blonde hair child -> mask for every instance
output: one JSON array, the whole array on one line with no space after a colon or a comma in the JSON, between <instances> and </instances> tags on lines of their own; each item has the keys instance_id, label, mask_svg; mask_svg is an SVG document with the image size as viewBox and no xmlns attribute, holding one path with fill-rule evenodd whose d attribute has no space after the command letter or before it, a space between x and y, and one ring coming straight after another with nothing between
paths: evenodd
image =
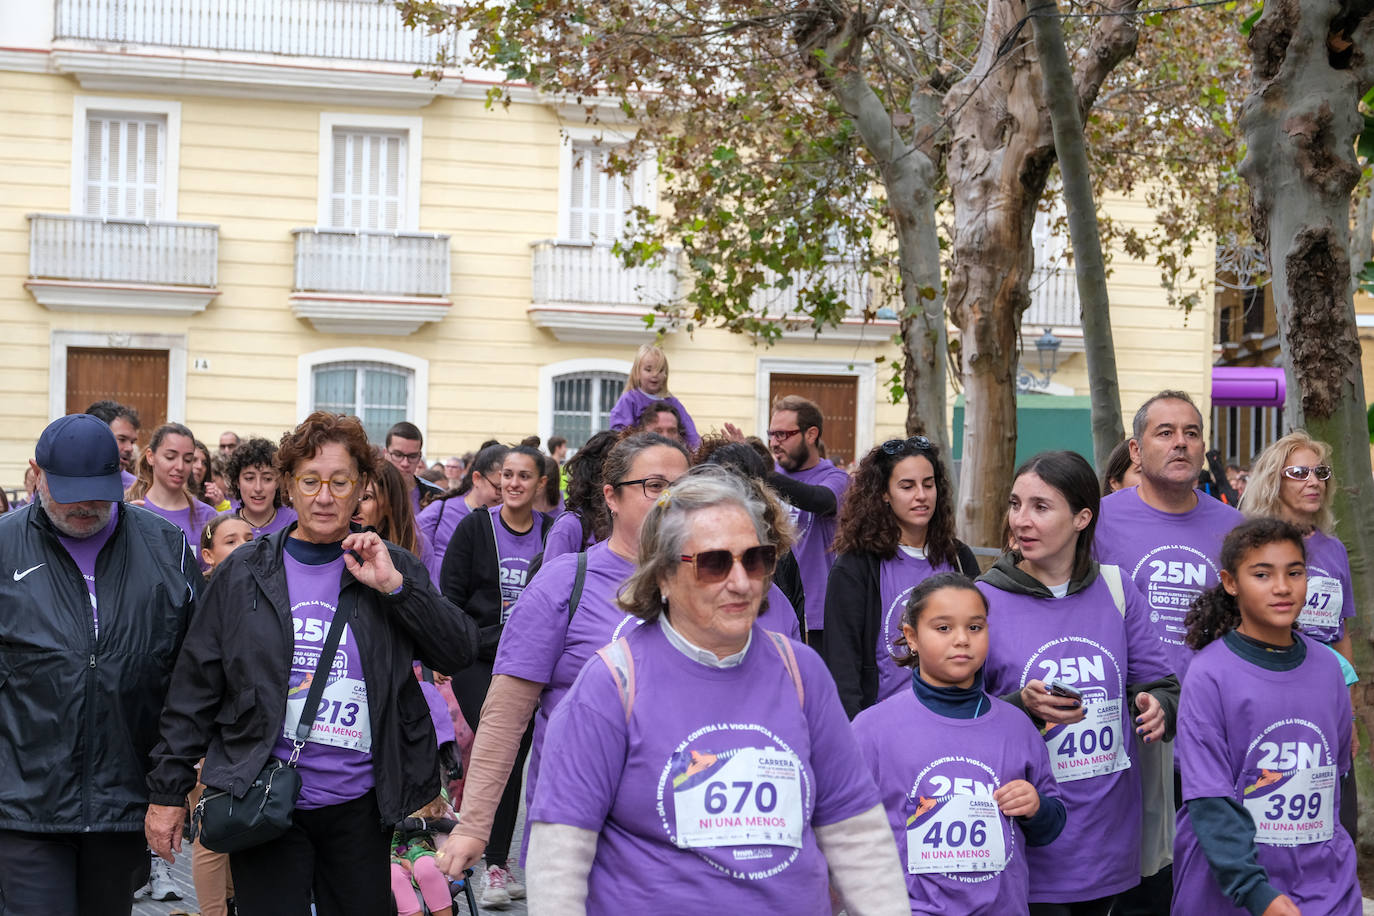
<instances>
[{"instance_id":1,"label":"blonde hair child","mask_svg":"<svg viewBox=\"0 0 1374 916\"><path fill-rule=\"evenodd\" d=\"M612 410L610 417L610 427L615 430L638 427L643 413L650 405L660 401L666 402L676 409L681 419L688 447L694 450L700 441L694 422L683 403L669 393L668 384L669 370L666 353L656 344L643 344L637 351L628 376L625 389Z\"/></svg>"}]
</instances>

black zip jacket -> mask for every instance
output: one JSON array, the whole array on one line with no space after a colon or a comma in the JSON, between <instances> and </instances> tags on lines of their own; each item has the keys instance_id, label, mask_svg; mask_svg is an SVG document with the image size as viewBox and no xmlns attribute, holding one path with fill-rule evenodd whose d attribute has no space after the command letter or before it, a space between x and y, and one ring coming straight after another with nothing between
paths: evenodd
<instances>
[{"instance_id":1,"label":"black zip jacket","mask_svg":"<svg viewBox=\"0 0 1374 916\"><path fill-rule=\"evenodd\" d=\"M488 509L481 507L471 512L457 526L448 546L441 568L439 586L442 594L468 614L477 624L479 635L478 661L490 663L494 661L503 628L501 582L501 571L493 524L502 524ZM552 522L551 516L536 516L541 544ZM531 580L537 570L539 557L527 573Z\"/></svg>"},{"instance_id":2,"label":"black zip jacket","mask_svg":"<svg viewBox=\"0 0 1374 916\"><path fill-rule=\"evenodd\" d=\"M158 805L181 805L196 782L195 764L203 755L202 782L240 797L264 765L283 730L294 637L283 557L286 540L297 525L241 546L216 570L185 640L159 724L161 740L152 753L153 767L147 778L148 798ZM416 658L437 671L450 674L472 663L478 635L472 621L435 590L423 565L413 554L388 543L391 561L405 579L400 593L387 596L359 583L345 570L340 590L357 590L356 612L351 622L368 691L376 797L385 830L434 799L440 789L438 746L429 710L411 666Z\"/></svg>"},{"instance_id":3,"label":"black zip jacket","mask_svg":"<svg viewBox=\"0 0 1374 916\"><path fill-rule=\"evenodd\" d=\"M0 516L0 829L33 832L141 832L148 799L144 780L172 670L203 582L181 530L149 511L121 504L115 528L96 560L96 588L100 626L97 638L86 580L61 543L48 515L37 504Z\"/></svg>"},{"instance_id":4,"label":"black zip jacket","mask_svg":"<svg viewBox=\"0 0 1374 916\"><path fill-rule=\"evenodd\" d=\"M878 701L877 641L881 628L882 606L880 576L882 560L876 554L855 551L837 556L829 574L824 611L825 633L821 648L827 665L836 683L841 701L847 715L851 718ZM972 551L964 543L955 541L956 567L970 578L978 577L980 568Z\"/></svg>"}]
</instances>

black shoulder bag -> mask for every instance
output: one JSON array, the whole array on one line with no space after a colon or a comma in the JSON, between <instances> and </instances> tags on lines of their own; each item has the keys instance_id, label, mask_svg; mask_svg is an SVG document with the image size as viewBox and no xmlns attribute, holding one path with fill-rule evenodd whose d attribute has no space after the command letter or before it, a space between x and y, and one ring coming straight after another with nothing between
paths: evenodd
<instances>
[{"instance_id":1,"label":"black shoulder bag","mask_svg":"<svg viewBox=\"0 0 1374 916\"><path fill-rule=\"evenodd\" d=\"M293 812L301 790L301 776L294 765L312 729L344 627L353 614L356 603L356 591L345 588L330 626L296 730L291 757L285 762L271 757L241 797L228 791L206 788L192 815L192 837L198 836L202 845L213 852L232 853L256 846L280 836L291 826Z\"/></svg>"}]
</instances>

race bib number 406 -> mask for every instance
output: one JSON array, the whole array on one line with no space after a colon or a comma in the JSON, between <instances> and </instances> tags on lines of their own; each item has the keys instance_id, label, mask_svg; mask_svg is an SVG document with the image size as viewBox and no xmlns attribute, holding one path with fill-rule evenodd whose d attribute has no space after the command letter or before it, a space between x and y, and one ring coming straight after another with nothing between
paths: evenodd
<instances>
[{"instance_id":1,"label":"race bib number 406","mask_svg":"<svg viewBox=\"0 0 1374 916\"><path fill-rule=\"evenodd\" d=\"M907 802L914 807L907 820L907 872L913 874L961 872L999 872L1005 869L1007 861L1006 846L1002 820L997 805L990 795L947 795L939 798L918 797Z\"/></svg>"},{"instance_id":2,"label":"race bib number 406","mask_svg":"<svg viewBox=\"0 0 1374 916\"><path fill-rule=\"evenodd\" d=\"M693 767L700 767L701 778L684 780L673 792L677 846L684 848L768 845L801 848L805 823L801 787L800 760L792 753L777 749L743 748L718 754L693 753Z\"/></svg>"}]
</instances>

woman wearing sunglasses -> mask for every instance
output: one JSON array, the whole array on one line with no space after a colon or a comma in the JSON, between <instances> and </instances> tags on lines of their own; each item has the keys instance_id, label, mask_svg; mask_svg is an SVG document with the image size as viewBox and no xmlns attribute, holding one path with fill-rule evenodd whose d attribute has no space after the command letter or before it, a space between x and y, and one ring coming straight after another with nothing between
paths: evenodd
<instances>
[{"instance_id":1,"label":"woman wearing sunglasses","mask_svg":"<svg viewBox=\"0 0 1374 916\"><path fill-rule=\"evenodd\" d=\"M1304 430L1294 430L1268 446L1254 462L1238 508L1248 517L1277 517L1292 523L1305 533L1307 586L1305 602L1297 621L1297 628L1309 637L1328 646L1344 659L1348 684L1354 684L1352 639L1346 629L1346 621L1355 615L1354 594L1347 549L1332 533L1334 520L1331 509L1333 486L1329 444L1313 439ZM1353 767L1341 783L1341 821L1355 838L1358 804ZM1352 756L1358 753L1358 730L1352 734Z\"/></svg>"},{"instance_id":2,"label":"woman wearing sunglasses","mask_svg":"<svg viewBox=\"0 0 1374 916\"><path fill-rule=\"evenodd\" d=\"M981 572L970 549L954 537L952 490L937 448L923 436L885 441L864 456L844 499L834 546L837 556L826 587L824 656L849 717L910 686L910 670L899 666L893 652L906 653L901 625L908 598L919 584L939 572L959 571L973 579Z\"/></svg>"},{"instance_id":3,"label":"woman wearing sunglasses","mask_svg":"<svg viewBox=\"0 0 1374 916\"><path fill-rule=\"evenodd\" d=\"M700 467L660 495L643 526L638 569L623 589L621 605L642 621L591 660L550 721L540 781L530 811L530 908L543 912L700 912L705 901L723 912L829 914L831 885L852 914L909 913L891 831L824 665L812 650L756 624L777 555L767 518L769 502L760 485L713 467Z\"/></svg>"},{"instance_id":4,"label":"woman wearing sunglasses","mask_svg":"<svg viewBox=\"0 0 1374 916\"><path fill-rule=\"evenodd\" d=\"M644 518L669 485L687 472L689 462L685 446L654 433L636 433L621 440L609 451L602 466L603 496L611 521L610 536L581 553L565 553L542 566L512 608L496 656L491 684L481 715L465 783L459 826L450 834L439 863L450 876L458 877L482 857L499 803L512 769L527 724L538 706L526 780L526 799L531 799L540 777L542 744L549 717L572 686L587 659L614 637L627 617L616 601L620 588L635 570Z\"/></svg>"}]
</instances>

